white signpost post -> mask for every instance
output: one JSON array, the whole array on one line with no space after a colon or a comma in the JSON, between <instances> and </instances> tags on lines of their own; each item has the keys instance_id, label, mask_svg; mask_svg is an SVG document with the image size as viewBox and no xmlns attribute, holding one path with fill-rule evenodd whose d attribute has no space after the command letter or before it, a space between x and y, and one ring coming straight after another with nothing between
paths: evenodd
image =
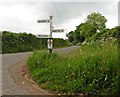
<instances>
[{"instance_id":1,"label":"white signpost post","mask_svg":"<svg viewBox=\"0 0 120 97\"><path fill-rule=\"evenodd\" d=\"M48 49L52 49L53 47L53 39L48 39Z\"/></svg>"},{"instance_id":2,"label":"white signpost post","mask_svg":"<svg viewBox=\"0 0 120 97\"><path fill-rule=\"evenodd\" d=\"M39 23L50 23L50 35L38 35L38 38L48 38L48 48L50 52L51 53L52 53L53 45L53 44L52 32L64 32L64 29L55 29L53 30L54 27L52 25L52 20L53 16L50 16L50 19L40 20L36 21Z\"/></svg>"}]
</instances>

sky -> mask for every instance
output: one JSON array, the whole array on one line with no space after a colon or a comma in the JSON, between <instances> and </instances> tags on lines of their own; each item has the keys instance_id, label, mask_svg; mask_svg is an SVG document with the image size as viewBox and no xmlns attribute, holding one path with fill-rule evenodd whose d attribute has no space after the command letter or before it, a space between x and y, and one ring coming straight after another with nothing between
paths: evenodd
<instances>
[{"instance_id":1,"label":"sky","mask_svg":"<svg viewBox=\"0 0 120 97\"><path fill-rule=\"evenodd\" d=\"M108 20L106 24L107 28L112 28L116 26L118 26L118 0L97 0L84 0L84 3L83 0L45 0L44 2L39 0L36 3L35 0L11 0L1 0L0 3L0 31L22 32L24 32L31 33L35 35L41 34L45 34L49 35L50 30L49 23L37 23L37 20L40 20L49 19L49 16L53 15L53 23L54 29L63 29L66 31L59 33L57 32L53 33L53 38L61 38L65 39L66 37L66 33L71 32L69 31L74 31L78 25L85 21L87 15L93 12L99 12L106 17L107 21Z\"/></svg>"}]
</instances>

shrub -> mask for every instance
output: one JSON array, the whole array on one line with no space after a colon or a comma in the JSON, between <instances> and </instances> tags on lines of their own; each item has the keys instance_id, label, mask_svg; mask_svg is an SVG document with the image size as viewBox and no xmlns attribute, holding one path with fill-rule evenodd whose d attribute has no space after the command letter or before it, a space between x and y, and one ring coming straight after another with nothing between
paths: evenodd
<instances>
[{"instance_id":1,"label":"shrub","mask_svg":"<svg viewBox=\"0 0 120 97\"><path fill-rule=\"evenodd\" d=\"M47 49L47 39L42 39L38 38L34 35L25 33L14 33L7 31L3 31L2 34L2 53L10 53L23 52L36 50ZM54 39L54 48L63 47L70 46L69 42L65 40L61 39Z\"/></svg>"}]
</instances>

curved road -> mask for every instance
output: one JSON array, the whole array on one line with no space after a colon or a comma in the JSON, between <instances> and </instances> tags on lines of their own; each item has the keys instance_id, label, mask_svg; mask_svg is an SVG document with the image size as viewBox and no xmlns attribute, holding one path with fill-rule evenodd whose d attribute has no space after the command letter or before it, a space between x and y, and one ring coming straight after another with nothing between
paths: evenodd
<instances>
[{"instance_id":1,"label":"curved road","mask_svg":"<svg viewBox=\"0 0 120 97\"><path fill-rule=\"evenodd\" d=\"M21 61L28 57L31 53L27 52L28 53L23 53L9 54L3 54L2 57L2 95L25 95L29 94L29 92L25 90L18 86L17 87L17 83L16 85L13 79L12 79L10 74L9 69L12 65L19 61Z\"/></svg>"},{"instance_id":2,"label":"curved road","mask_svg":"<svg viewBox=\"0 0 120 97\"><path fill-rule=\"evenodd\" d=\"M23 52L25 53L21 53L7 54L3 54L2 57L2 95L29 95L30 93L29 91L25 90L16 84L12 78L11 77L9 70L10 67L17 62L25 60L31 55L31 52ZM54 52L63 53L68 53L80 47L78 46L73 46L71 47L56 49L55 48Z\"/></svg>"}]
</instances>

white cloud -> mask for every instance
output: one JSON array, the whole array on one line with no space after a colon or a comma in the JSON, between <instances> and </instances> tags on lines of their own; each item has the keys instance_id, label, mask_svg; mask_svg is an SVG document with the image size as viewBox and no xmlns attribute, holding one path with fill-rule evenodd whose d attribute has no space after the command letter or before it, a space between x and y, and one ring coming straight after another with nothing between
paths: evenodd
<instances>
[{"instance_id":1,"label":"white cloud","mask_svg":"<svg viewBox=\"0 0 120 97\"><path fill-rule=\"evenodd\" d=\"M117 17L112 16L108 15L107 17L106 15L107 20L108 20L106 24L107 28L112 28L116 26L118 26L118 21Z\"/></svg>"},{"instance_id":2,"label":"white cloud","mask_svg":"<svg viewBox=\"0 0 120 97\"><path fill-rule=\"evenodd\" d=\"M39 16L43 17L46 16L46 12L45 14L44 10L40 10L40 13L43 15L38 14L38 11L36 7L35 8L31 6L22 4L10 3L9 6L0 6L0 13L1 11L0 18L0 26L1 30L8 30L18 32L35 32L37 33L41 31L37 29L39 29L39 28L43 29L42 32L45 31L49 32L48 31L47 29L46 31L46 27L48 27L48 25L41 25L37 23L37 21L39 18ZM41 7L42 9L42 6Z\"/></svg>"}]
</instances>

